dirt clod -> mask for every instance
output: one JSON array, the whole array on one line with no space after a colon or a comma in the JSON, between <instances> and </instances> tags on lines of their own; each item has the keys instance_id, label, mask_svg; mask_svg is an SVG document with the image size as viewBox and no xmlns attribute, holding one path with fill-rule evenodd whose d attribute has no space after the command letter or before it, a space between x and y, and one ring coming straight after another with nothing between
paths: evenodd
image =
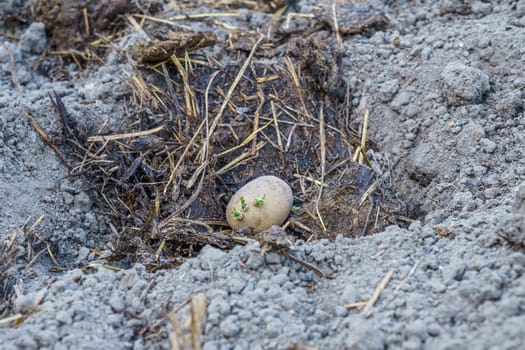
<instances>
[{"instance_id":1,"label":"dirt clod","mask_svg":"<svg viewBox=\"0 0 525 350\"><path fill-rule=\"evenodd\" d=\"M162 40L140 41L136 43L132 50L132 57L140 63L153 63L166 60L173 55L180 55L185 52L189 52L208 46L215 44L216 40L216 36L212 33L180 32L170 32L166 40Z\"/></svg>"}]
</instances>

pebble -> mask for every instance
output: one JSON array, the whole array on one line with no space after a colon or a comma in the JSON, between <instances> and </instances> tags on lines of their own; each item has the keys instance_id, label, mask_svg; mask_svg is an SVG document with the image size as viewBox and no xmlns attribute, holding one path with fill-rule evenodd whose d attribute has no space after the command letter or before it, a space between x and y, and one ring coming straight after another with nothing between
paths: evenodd
<instances>
[{"instance_id":1,"label":"pebble","mask_svg":"<svg viewBox=\"0 0 525 350\"><path fill-rule=\"evenodd\" d=\"M25 53L34 54L38 55L42 53L47 43L47 40L45 31L45 27L44 23L37 22L33 22L25 31L20 38L19 46L21 51Z\"/></svg>"},{"instance_id":2,"label":"pebble","mask_svg":"<svg viewBox=\"0 0 525 350\"><path fill-rule=\"evenodd\" d=\"M236 316L232 315L228 316L221 322L219 327L221 332L225 337L230 338L235 336L241 332L241 328Z\"/></svg>"},{"instance_id":3,"label":"pebble","mask_svg":"<svg viewBox=\"0 0 525 350\"><path fill-rule=\"evenodd\" d=\"M386 103L390 102L398 91L400 86L399 81L395 79L386 82L382 84L379 90L378 95L379 99L384 102Z\"/></svg>"},{"instance_id":4,"label":"pebble","mask_svg":"<svg viewBox=\"0 0 525 350\"><path fill-rule=\"evenodd\" d=\"M490 89L489 78L484 72L476 68L470 67L458 62L453 62L446 65L441 74L441 82L440 80L442 94L450 105L477 104L482 103L484 98Z\"/></svg>"}]
</instances>

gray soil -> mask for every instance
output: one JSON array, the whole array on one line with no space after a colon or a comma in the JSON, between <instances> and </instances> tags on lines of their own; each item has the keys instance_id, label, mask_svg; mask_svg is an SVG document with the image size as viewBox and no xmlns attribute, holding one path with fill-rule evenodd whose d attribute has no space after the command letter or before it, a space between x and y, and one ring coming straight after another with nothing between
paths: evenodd
<instances>
[{"instance_id":1,"label":"gray soil","mask_svg":"<svg viewBox=\"0 0 525 350\"><path fill-rule=\"evenodd\" d=\"M56 116L47 94L57 92L75 119L96 126L106 121L119 129L126 106L125 65L111 52L106 64L87 74L70 65L71 81L53 82L32 68L46 41L44 26L34 23L16 35L19 41L1 35L0 62L0 243L5 245L17 229L30 226L43 214L37 237L53 246L55 259L62 269L58 271L44 244L34 241L36 259L26 261L27 251L22 246L8 274L10 283L15 283L12 314L28 315L21 324L0 323L0 349L174 349L174 325L168 316L172 311L185 329L192 299L207 297L208 307L201 340L203 349L524 349L525 345L525 123L524 111L525 63L525 0L495 2L471 1L469 14L448 13L440 16L440 10L458 5L452 1L400 1L375 4L389 17L389 25L370 36L352 35L344 36L343 80L355 90L353 103L357 117L371 111L370 136L381 148L371 156L392 167L404 198L418 216L408 228L389 226L384 232L356 240L340 236L334 241L296 242L293 253L336 278L332 280L320 278L311 271L274 252L262 256L256 242L226 252L209 247L177 269L148 273L141 264L116 272L100 266L84 272L79 268L98 261L91 248L105 250L110 239L109 222L93 205L79 180L69 177L67 169L24 117L27 110L45 130L57 130ZM362 306L346 307L369 299L389 270L394 273L367 315ZM309 14L316 3L298 0L292 10ZM22 91L16 91L12 83L12 60ZM7 0L0 8L4 12L20 3Z\"/></svg>"}]
</instances>

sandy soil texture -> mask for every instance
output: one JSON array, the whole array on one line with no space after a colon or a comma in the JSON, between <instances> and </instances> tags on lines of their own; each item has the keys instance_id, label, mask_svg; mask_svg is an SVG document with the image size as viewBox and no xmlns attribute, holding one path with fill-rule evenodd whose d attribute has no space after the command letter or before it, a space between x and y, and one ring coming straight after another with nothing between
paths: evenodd
<instances>
[{"instance_id":1,"label":"sandy soil texture","mask_svg":"<svg viewBox=\"0 0 525 350\"><path fill-rule=\"evenodd\" d=\"M355 10L371 14L369 5L353 7L344 1L292 0L275 32L298 36L318 30L324 45L341 53L335 75L328 72L326 81L315 81L327 95L344 98L344 91L351 91L352 127L359 129L367 109L370 113L369 138L373 143L367 152L374 169L394 185L407 208L408 220L387 226L382 232L359 238L345 237L343 231L332 239L298 240L290 247L295 256L319 268L329 279L275 251L262 255L260 244L254 240L227 251L208 246L177 268L152 271L128 258L109 262L102 259L116 243L111 219L93 200L84 180L71 172L30 122L34 121L55 140L62 142L53 96L59 96L72 118L90 134L107 124L114 130L127 130L131 96L129 81L137 28L120 35L91 70L82 71L74 61L65 60L63 66L41 62L53 40L44 23L23 21L31 17L26 5L39 2L5 1L0 6L0 175L0 265L7 268L0 272L0 349L208 349L523 349L525 345L525 1L385 1L369 1L377 17L366 17L369 26L355 28ZM191 13L232 12L240 16L201 17L177 20L178 29L216 30L219 43L232 28L265 27L279 1L268 2L265 14L246 7L214 10L213 1L202 1L202 6ZM221 58L222 65L243 63L250 50L236 56L218 43L201 49ZM186 14L174 0L153 11L167 18ZM331 22L336 12L338 26Z\"/></svg>"}]
</instances>

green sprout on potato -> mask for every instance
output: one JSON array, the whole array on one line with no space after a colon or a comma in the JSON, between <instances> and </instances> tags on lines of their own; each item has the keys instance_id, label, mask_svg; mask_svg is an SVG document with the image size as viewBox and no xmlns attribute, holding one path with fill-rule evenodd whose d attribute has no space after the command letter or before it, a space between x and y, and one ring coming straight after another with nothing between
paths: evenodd
<instances>
[{"instance_id":1,"label":"green sprout on potato","mask_svg":"<svg viewBox=\"0 0 525 350\"><path fill-rule=\"evenodd\" d=\"M247 212L249 208L249 204L244 196L241 196L239 200L240 202L241 210L234 208L232 209L231 213L234 219L238 221L242 221L244 218L244 212ZM266 194L258 194L253 201L253 205L256 207L261 207L265 204L264 203L266 197Z\"/></svg>"},{"instance_id":2,"label":"green sprout on potato","mask_svg":"<svg viewBox=\"0 0 525 350\"><path fill-rule=\"evenodd\" d=\"M245 198L246 197L241 196L240 198L241 210L245 212L248 210L248 204Z\"/></svg>"},{"instance_id":3,"label":"green sprout on potato","mask_svg":"<svg viewBox=\"0 0 525 350\"><path fill-rule=\"evenodd\" d=\"M253 201L254 206L259 207L263 206L266 196L266 194L258 194Z\"/></svg>"},{"instance_id":4,"label":"green sprout on potato","mask_svg":"<svg viewBox=\"0 0 525 350\"><path fill-rule=\"evenodd\" d=\"M233 208L231 213L234 218L239 221L243 220L244 216L245 215L236 208Z\"/></svg>"},{"instance_id":5,"label":"green sprout on potato","mask_svg":"<svg viewBox=\"0 0 525 350\"><path fill-rule=\"evenodd\" d=\"M301 208L301 206L297 205L293 205L291 208L291 213L294 213L300 210Z\"/></svg>"}]
</instances>

